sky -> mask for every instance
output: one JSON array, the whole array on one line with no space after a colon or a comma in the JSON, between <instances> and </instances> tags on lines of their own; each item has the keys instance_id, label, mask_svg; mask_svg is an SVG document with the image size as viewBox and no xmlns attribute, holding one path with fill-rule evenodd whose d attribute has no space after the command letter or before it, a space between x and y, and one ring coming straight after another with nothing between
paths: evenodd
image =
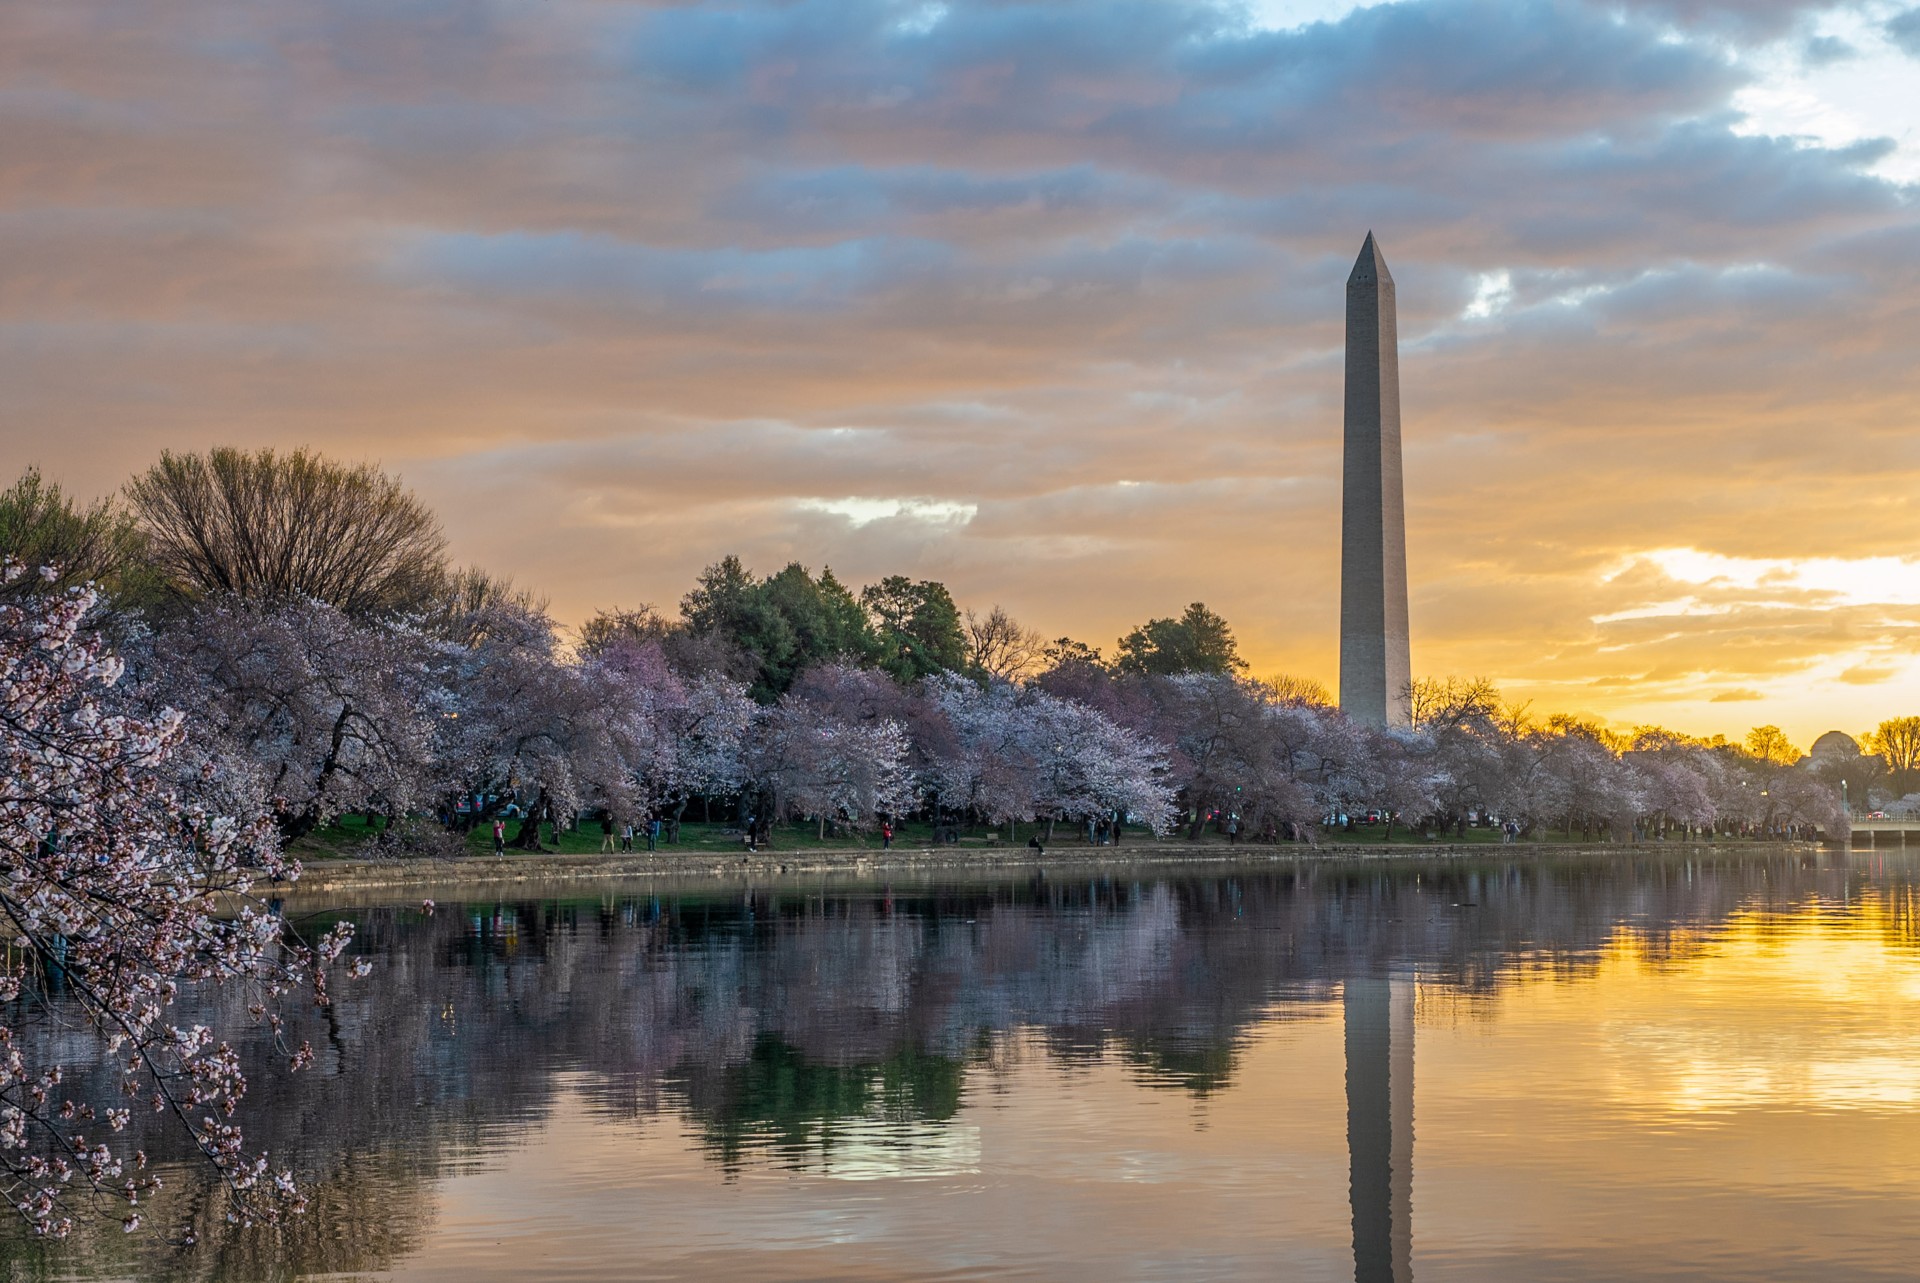
<instances>
[{"instance_id":1,"label":"sky","mask_svg":"<svg viewBox=\"0 0 1920 1283\"><path fill-rule=\"evenodd\" d=\"M36 464L83 496L109 493L167 449L306 445L395 470L443 515L455 556L539 589L570 624L605 606L674 606L699 569L731 551L764 573L795 560L858 584L896 573L945 581L962 604L1105 646L1136 623L1202 600L1231 620L1255 671L1337 679L1342 284L1369 229L1398 281L1414 672L1489 677L1538 708L1731 736L1768 721L1807 741L1920 709L1920 7L1761 0L1409 0L1405 3L777 0L680 5L643 0L70 0L0 7L0 471Z\"/></svg>"}]
</instances>

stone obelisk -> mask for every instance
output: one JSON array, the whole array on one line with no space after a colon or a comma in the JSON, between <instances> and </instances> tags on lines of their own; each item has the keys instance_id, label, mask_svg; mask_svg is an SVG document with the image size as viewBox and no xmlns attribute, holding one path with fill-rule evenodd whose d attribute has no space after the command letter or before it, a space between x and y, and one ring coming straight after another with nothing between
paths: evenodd
<instances>
[{"instance_id":1,"label":"stone obelisk","mask_svg":"<svg viewBox=\"0 0 1920 1283\"><path fill-rule=\"evenodd\" d=\"M1411 677L1408 619L1395 285L1370 231L1347 283L1341 608L1340 706L1354 721L1373 726L1404 725L1409 721L1407 690Z\"/></svg>"}]
</instances>

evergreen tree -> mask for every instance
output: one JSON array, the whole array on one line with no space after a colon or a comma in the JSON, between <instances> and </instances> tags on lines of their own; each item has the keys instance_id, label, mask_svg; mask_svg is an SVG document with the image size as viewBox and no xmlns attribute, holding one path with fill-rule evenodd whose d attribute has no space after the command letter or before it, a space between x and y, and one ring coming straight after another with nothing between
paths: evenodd
<instances>
[{"instance_id":1,"label":"evergreen tree","mask_svg":"<svg viewBox=\"0 0 1920 1283\"><path fill-rule=\"evenodd\" d=\"M906 684L945 671L963 671L967 666L967 649L960 612L945 585L932 581L912 581L896 574L862 590L861 601L872 616L879 643L879 667Z\"/></svg>"},{"instance_id":2,"label":"evergreen tree","mask_svg":"<svg viewBox=\"0 0 1920 1283\"><path fill-rule=\"evenodd\" d=\"M1115 667L1122 672L1146 675L1172 675L1186 673L1224 674L1242 671L1248 666L1239 655L1233 634L1226 620L1196 601L1178 618L1151 619L1121 639Z\"/></svg>"},{"instance_id":3,"label":"evergreen tree","mask_svg":"<svg viewBox=\"0 0 1920 1283\"><path fill-rule=\"evenodd\" d=\"M750 682L754 698L766 704L788 691L798 674L817 664L840 660L861 664L873 661L880 650L865 610L849 589L826 568L817 580L797 561L767 579L757 579L736 556L729 556L701 573L696 588L684 597L681 610L688 629L695 634L713 636L750 657L755 669Z\"/></svg>"}]
</instances>

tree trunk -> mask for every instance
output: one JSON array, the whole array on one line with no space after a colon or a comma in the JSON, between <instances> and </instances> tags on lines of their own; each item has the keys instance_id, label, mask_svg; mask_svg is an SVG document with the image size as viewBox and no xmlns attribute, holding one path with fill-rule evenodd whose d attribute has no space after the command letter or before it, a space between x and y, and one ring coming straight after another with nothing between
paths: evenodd
<instances>
[{"instance_id":1,"label":"tree trunk","mask_svg":"<svg viewBox=\"0 0 1920 1283\"><path fill-rule=\"evenodd\" d=\"M530 851L540 851L539 832L541 820L550 806L544 790L532 806L528 807L521 817L521 824L514 838L509 845L515 849Z\"/></svg>"}]
</instances>

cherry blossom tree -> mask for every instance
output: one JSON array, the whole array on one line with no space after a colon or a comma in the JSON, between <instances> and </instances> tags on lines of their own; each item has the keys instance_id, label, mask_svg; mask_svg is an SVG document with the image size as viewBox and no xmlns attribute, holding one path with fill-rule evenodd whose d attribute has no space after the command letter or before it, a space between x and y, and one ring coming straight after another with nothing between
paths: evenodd
<instances>
[{"instance_id":1,"label":"cherry blossom tree","mask_svg":"<svg viewBox=\"0 0 1920 1283\"><path fill-rule=\"evenodd\" d=\"M1021 690L1008 681L991 681L983 686L953 673L928 678L923 688L927 702L940 711L947 732L921 766L922 790L953 811L969 813L992 827L1018 821L1034 814L1037 764L1025 728Z\"/></svg>"},{"instance_id":2,"label":"cherry blossom tree","mask_svg":"<svg viewBox=\"0 0 1920 1283\"><path fill-rule=\"evenodd\" d=\"M1368 763L1369 788L1366 795L1379 807L1386 822L1385 835L1390 841L1396 820L1410 825L1432 815L1454 783L1437 757L1432 739L1416 731L1393 728L1370 735L1372 751Z\"/></svg>"},{"instance_id":3,"label":"cherry blossom tree","mask_svg":"<svg viewBox=\"0 0 1920 1283\"><path fill-rule=\"evenodd\" d=\"M624 740L634 757L627 765L633 781L631 801L642 811L667 813L677 821L691 798L737 793L746 781L742 753L745 736L755 710L745 685L713 672L685 678L668 663L661 644L651 639L640 642L616 641L601 648L589 664L601 670L625 716L636 720Z\"/></svg>"},{"instance_id":4,"label":"cherry blossom tree","mask_svg":"<svg viewBox=\"0 0 1920 1283\"><path fill-rule=\"evenodd\" d=\"M1270 830L1277 833L1280 825L1305 823L1314 818L1315 805L1310 790L1299 778L1288 738L1273 733L1277 698L1270 687L1232 675L1185 673L1156 681L1153 688L1162 706L1161 724L1175 730L1173 761L1176 779L1189 817L1189 839L1197 836L1209 813L1229 814L1253 831Z\"/></svg>"},{"instance_id":5,"label":"cherry blossom tree","mask_svg":"<svg viewBox=\"0 0 1920 1283\"><path fill-rule=\"evenodd\" d=\"M1615 841L1645 809L1646 800L1639 788L1640 782L1595 728L1569 719L1560 719L1540 741L1546 771L1556 791L1563 824L1569 833L1578 829L1583 838L1591 838L1597 833Z\"/></svg>"},{"instance_id":6,"label":"cherry blossom tree","mask_svg":"<svg viewBox=\"0 0 1920 1283\"><path fill-rule=\"evenodd\" d=\"M892 717L853 722L791 693L773 707L759 711L748 731L745 762L756 796L755 818L762 837L774 816L813 819L823 837L828 823L842 823L858 830L883 817L899 816L913 809L916 799L905 727Z\"/></svg>"},{"instance_id":7,"label":"cherry blossom tree","mask_svg":"<svg viewBox=\"0 0 1920 1283\"><path fill-rule=\"evenodd\" d=\"M1332 707L1300 699L1284 699L1269 706L1263 725L1264 732L1273 738L1295 781L1306 790L1311 801L1310 813L1288 817L1297 829L1319 822L1323 817L1373 804L1372 793L1379 786L1380 746L1376 739Z\"/></svg>"},{"instance_id":8,"label":"cherry blossom tree","mask_svg":"<svg viewBox=\"0 0 1920 1283\"><path fill-rule=\"evenodd\" d=\"M272 1004L300 984L326 1004L329 966L348 946L352 929L341 923L312 947L301 944L251 896L253 869L284 879L298 876L267 817L219 814L173 783L169 760L182 743L185 717L175 709L139 716L122 710L115 690L124 669L98 633L81 627L98 599L91 588L0 605L0 750L6 769L0 795L0 916L10 948L0 978L0 1192L34 1232L64 1236L85 1207L113 1211L131 1233L160 1180L121 1135L136 1107L173 1119L222 1181L237 1221L276 1221L304 1206L290 1173L248 1149L234 1116L248 1085L235 1048L204 1025L175 1025L170 1012L186 984L244 985L257 993L250 1014L280 1029ZM46 1017L48 995L31 995L38 975L60 976L67 1012L78 1011L111 1052L121 1094L118 1103L71 1099L61 1066L34 1057L39 1040L18 1037L21 1022ZM296 1070L312 1057L305 1044L282 1050Z\"/></svg>"},{"instance_id":9,"label":"cherry blossom tree","mask_svg":"<svg viewBox=\"0 0 1920 1283\"><path fill-rule=\"evenodd\" d=\"M468 630L472 643L441 642L431 663L441 693L435 752L446 797L481 798L480 816L513 800L522 807L523 817L514 845L538 850L541 821L561 822L588 803L629 812L638 808L634 765L647 757L649 728L616 670L602 663L570 664L559 658L552 622L542 613L523 603L501 602L488 605L485 626Z\"/></svg>"},{"instance_id":10,"label":"cherry blossom tree","mask_svg":"<svg viewBox=\"0 0 1920 1283\"><path fill-rule=\"evenodd\" d=\"M1701 753L1687 749L1644 750L1636 749L1625 754L1625 762L1638 778L1638 791L1643 799L1645 813L1642 818L1653 833L1663 837L1674 825L1690 832L1710 825L1716 815L1709 779L1698 763Z\"/></svg>"},{"instance_id":11,"label":"cherry blossom tree","mask_svg":"<svg viewBox=\"0 0 1920 1283\"><path fill-rule=\"evenodd\" d=\"M1175 792L1168 775L1166 747L1117 724L1090 706L1031 690L1020 703L1023 736L1034 765L1034 805L1036 817L1050 825L1060 820L1094 817L1136 818L1158 836L1170 832Z\"/></svg>"},{"instance_id":12,"label":"cherry blossom tree","mask_svg":"<svg viewBox=\"0 0 1920 1283\"><path fill-rule=\"evenodd\" d=\"M268 605L228 597L202 606L164 627L154 643L147 693L156 706L171 706L187 713L192 761L225 763L251 774L250 787L271 806L284 838L299 838L347 811L374 811L397 818L425 800L430 784L430 746L434 721L416 638L383 624L357 622L333 606L310 600Z\"/></svg>"}]
</instances>

